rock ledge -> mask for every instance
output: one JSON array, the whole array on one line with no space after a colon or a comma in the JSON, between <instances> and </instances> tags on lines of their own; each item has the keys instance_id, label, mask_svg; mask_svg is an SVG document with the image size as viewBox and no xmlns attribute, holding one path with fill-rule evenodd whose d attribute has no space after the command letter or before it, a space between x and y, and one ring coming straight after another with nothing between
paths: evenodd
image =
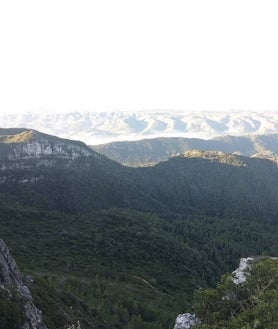
<instances>
[{"instance_id":1,"label":"rock ledge","mask_svg":"<svg viewBox=\"0 0 278 329\"><path fill-rule=\"evenodd\" d=\"M5 289L11 296L11 291L15 290L20 294L23 299L24 303L24 311L26 318L25 322L20 329L48 329L43 322L42 317L41 311L34 305L32 296L28 287L23 284L23 276L18 269L15 261L10 254L9 250L5 243L0 238L0 289Z\"/></svg>"}]
</instances>

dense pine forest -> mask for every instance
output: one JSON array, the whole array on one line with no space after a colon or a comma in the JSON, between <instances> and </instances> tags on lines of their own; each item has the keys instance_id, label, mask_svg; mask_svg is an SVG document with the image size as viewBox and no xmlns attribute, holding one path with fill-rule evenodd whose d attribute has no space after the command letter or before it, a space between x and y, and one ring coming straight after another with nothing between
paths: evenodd
<instances>
[{"instance_id":1,"label":"dense pine forest","mask_svg":"<svg viewBox=\"0 0 278 329\"><path fill-rule=\"evenodd\" d=\"M0 176L0 227L1 237L8 245L22 272L34 279L28 283L36 304L42 311L44 320L48 328L56 329L79 324L81 328L130 329L173 329L177 314L201 309L194 304L194 291L214 287L223 274L236 268L241 257L267 255L274 256L278 254L277 233L278 172L276 162L267 159L251 158L218 152L193 151L150 167L142 168L127 168L92 151L84 145L77 145L91 154L75 158L53 154L26 155L22 153L11 158L10 154L15 154L14 147L32 143L44 138L43 146L49 143L54 151L57 142L68 145L69 141L30 134L8 141L4 137ZM7 322L11 315L7 310L0 313L0 321ZM1 296L0 303L4 304L5 296ZM14 317L20 319L20 312Z\"/></svg>"}]
</instances>

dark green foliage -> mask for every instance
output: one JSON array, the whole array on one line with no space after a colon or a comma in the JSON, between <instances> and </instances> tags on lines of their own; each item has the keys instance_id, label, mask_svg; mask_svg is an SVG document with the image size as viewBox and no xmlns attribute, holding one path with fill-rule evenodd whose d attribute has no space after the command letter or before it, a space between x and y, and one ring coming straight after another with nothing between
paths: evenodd
<instances>
[{"instance_id":1,"label":"dark green foliage","mask_svg":"<svg viewBox=\"0 0 278 329\"><path fill-rule=\"evenodd\" d=\"M197 214L211 217L261 219L276 221L277 215L276 205L278 201L278 174L277 165L272 161L264 159L252 159L243 157L221 154L212 158L204 158L201 152L199 156L191 157L177 157L151 168L125 168L109 160L98 159L94 158L80 159L71 164L64 160L57 160L55 168L42 168L24 169L16 171L2 171L0 179L5 181L0 186L0 192L7 194L19 201L37 208L79 214L89 213L97 209L108 209L114 207L123 207L156 213L164 217L168 216L172 218L182 214Z\"/></svg>"},{"instance_id":2,"label":"dark green foliage","mask_svg":"<svg viewBox=\"0 0 278 329\"><path fill-rule=\"evenodd\" d=\"M96 328L95 313L88 305L79 299L71 292L67 292L66 290L62 290L60 286L51 284L52 283L47 276L41 276L43 277L36 276L32 283L28 282L35 304L39 309L43 311L43 320L49 329L63 329L71 324L75 324L79 321L82 328L91 329Z\"/></svg>"},{"instance_id":3,"label":"dark green foliage","mask_svg":"<svg viewBox=\"0 0 278 329\"><path fill-rule=\"evenodd\" d=\"M199 156L186 158L182 157L173 158L167 162L161 163L154 167L146 168L139 168L136 170L143 172L148 178L147 183L143 182L141 187L152 201L155 197L161 203L164 214L168 212L202 214L215 217L230 218L262 218L276 220L276 202L278 202L278 175L277 166L274 162L263 159L253 159L222 154L213 158L203 158L203 154L201 151Z\"/></svg>"},{"instance_id":4,"label":"dark green foliage","mask_svg":"<svg viewBox=\"0 0 278 329\"><path fill-rule=\"evenodd\" d=\"M193 291L197 288L206 288L215 284L222 274L235 268L240 257L256 255L278 255L277 239L278 233L277 211L278 195L278 173L276 164L268 160L254 159L222 154L205 157L201 151L198 156L178 157L150 168L126 168L107 159L95 157L81 158L73 162L57 158L54 167L39 167L37 159L29 159L24 163L31 167L19 170L2 170L0 177L0 228L1 236L11 249L20 269L26 273L35 276L35 281L31 288L38 307L42 309L46 322L50 328L58 328L79 321L86 328L98 326L120 329L172 329L176 315L190 310ZM225 309L216 310L211 321L225 321L230 302L214 304ZM202 297L217 300L221 294L210 291L211 295ZM261 312L267 307L260 303Z\"/></svg>"},{"instance_id":5,"label":"dark green foliage","mask_svg":"<svg viewBox=\"0 0 278 329\"><path fill-rule=\"evenodd\" d=\"M194 303L194 309L203 323L195 328L204 329L236 329L240 328L251 329L255 328L260 329L276 329L278 325L278 260L266 259L253 264L250 273L247 277L247 282L242 284L236 285L231 279L229 275L224 276L215 289L199 290L196 293Z\"/></svg>"},{"instance_id":6,"label":"dark green foliage","mask_svg":"<svg viewBox=\"0 0 278 329\"><path fill-rule=\"evenodd\" d=\"M240 257L261 254L278 254L277 242L278 226L274 223L256 220L221 219L203 216L181 216L174 219L167 219L129 209L112 209L81 216L72 216L60 213L52 213L21 206L13 201L2 197L0 217L0 226L1 236L9 246L21 270L37 277L31 291L35 296L38 307L42 309L50 328L59 328L61 324L76 323L77 319L82 323L98 323L107 327L122 328L172 328L176 315L190 310L190 306L194 289L214 284L223 272L230 271L236 267ZM71 310L70 305L81 311L80 313ZM45 280L38 280L42 276Z\"/></svg>"},{"instance_id":7,"label":"dark green foliage","mask_svg":"<svg viewBox=\"0 0 278 329\"><path fill-rule=\"evenodd\" d=\"M23 324L25 319L23 302L22 298L17 291L15 291L12 287L7 290L1 287L0 288L0 328L5 329L17 329Z\"/></svg>"}]
</instances>

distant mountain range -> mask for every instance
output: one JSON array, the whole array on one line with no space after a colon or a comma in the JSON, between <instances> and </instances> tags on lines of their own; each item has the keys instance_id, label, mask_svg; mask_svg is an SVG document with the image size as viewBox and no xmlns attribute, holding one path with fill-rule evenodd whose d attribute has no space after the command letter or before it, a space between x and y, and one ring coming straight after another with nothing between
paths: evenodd
<instances>
[{"instance_id":1,"label":"distant mountain range","mask_svg":"<svg viewBox=\"0 0 278 329\"><path fill-rule=\"evenodd\" d=\"M136 140L147 138L164 137L169 137L210 138L225 135L266 134L278 133L278 112L253 112L241 111L219 112L193 112L187 111L163 110L149 111L144 111L133 112L129 111L101 112L88 111L59 114L54 114L50 112L28 112L21 114L5 114L0 115L0 127L4 128L17 127L21 128L26 127L38 130L61 137L77 140L81 140L87 144L94 145L115 141Z\"/></svg>"},{"instance_id":2,"label":"distant mountain range","mask_svg":"<svg viewBox=\"0 0 278 329\"><path fill-rule=\"evenodd\" d=\"M224 136L218 137L208 140L193 138L172 137L166 138L145 139L138 141L130 141L114 142L100 145L92 146L94 150L122 164L135 167L138 166L146 166L155 164L161 161L167 160L171 157L182 154L190 150L219 151L226 153L231 153L240 155L256 157L273 158L278 157L278 134L272 134L268 135L258 135L236 136Z\"/></svg>"}]
</instances>

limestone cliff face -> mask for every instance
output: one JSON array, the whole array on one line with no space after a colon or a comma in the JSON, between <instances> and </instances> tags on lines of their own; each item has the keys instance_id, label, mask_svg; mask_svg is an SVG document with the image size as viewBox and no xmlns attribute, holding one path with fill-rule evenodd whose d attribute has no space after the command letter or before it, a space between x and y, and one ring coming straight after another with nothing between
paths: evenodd
<instances>
[{"instance_id":1,"label":"limestone cliff face","mask_svg":"<svg viewBox=\"0 0 278 329\"><path fill-rule=\"evenodd\" d=\"M250 257L246 258L241 258L240 261L239 266L232 274L234 283L239 284L241 284L245 282L250 270L252 262L254 261L254 258Z\"/></svg>"},{"instance_id":2,"label":"limestone cliff face","mask_svg":"<svg viewBox=\"0 0 278 329\"><path fill-rule=\"evenodd\" d=\"M69 159L74 159L81 156L88 156L93 154L90 151L80 145L77 145L73 143L54 142L38 140L39 141L34 141L26 143L18 143L14 145L13 150L8 156L9 160L15 159L24 158L47 156L58 156L62 158Z\"/></svg>"},{"instance_id":3,"label":"limestone cliff face","mask_svg":"<svg viewBox=\"0 0 278 329\"><path fill-rule=\"evenodd\" d=\"M23 284L23 277L18 269L15 261L10 254L9 249L5 244L0 238L0 289L4 289L11 295L13 290L14 291L18 292L22 298L23 302L24 312L26 320L19 329L48 329L43 322L42 317L41 311L34 305L32 297L28 287Z\"/></svg>"},{"instance_id":4,"label":"limestone cliff face","mask_svg":"<svg viewBox=\"0 0 278 329\"><path fill-rule=\"evenodd\" d=\"M252 263L253 264L267 258L268 259L278 260L278 257L271 257L264 256L260 257L253 257L241 258L240 261L239 266L236 270L232 272L232 277L235 284L242 284L246 282L247 278L250 274L250 271L252 267Z\"/></svg>"},{"instance_id":5,"label":"limestone cliff face","mask_svg":"<svg viewBox=\"0 0 278 329\"><path fill-rule=\"evenodd\" d=\"M58 160L62 160L73 161L79 158L86 157L102 158L103 157L85 145L84 143L77 141L62 139L55 136L44 134L34 130L22 129L0 129L0 170L8 170L25 169L31 167L53 167Z\"/></svg>"}]
</instances>

